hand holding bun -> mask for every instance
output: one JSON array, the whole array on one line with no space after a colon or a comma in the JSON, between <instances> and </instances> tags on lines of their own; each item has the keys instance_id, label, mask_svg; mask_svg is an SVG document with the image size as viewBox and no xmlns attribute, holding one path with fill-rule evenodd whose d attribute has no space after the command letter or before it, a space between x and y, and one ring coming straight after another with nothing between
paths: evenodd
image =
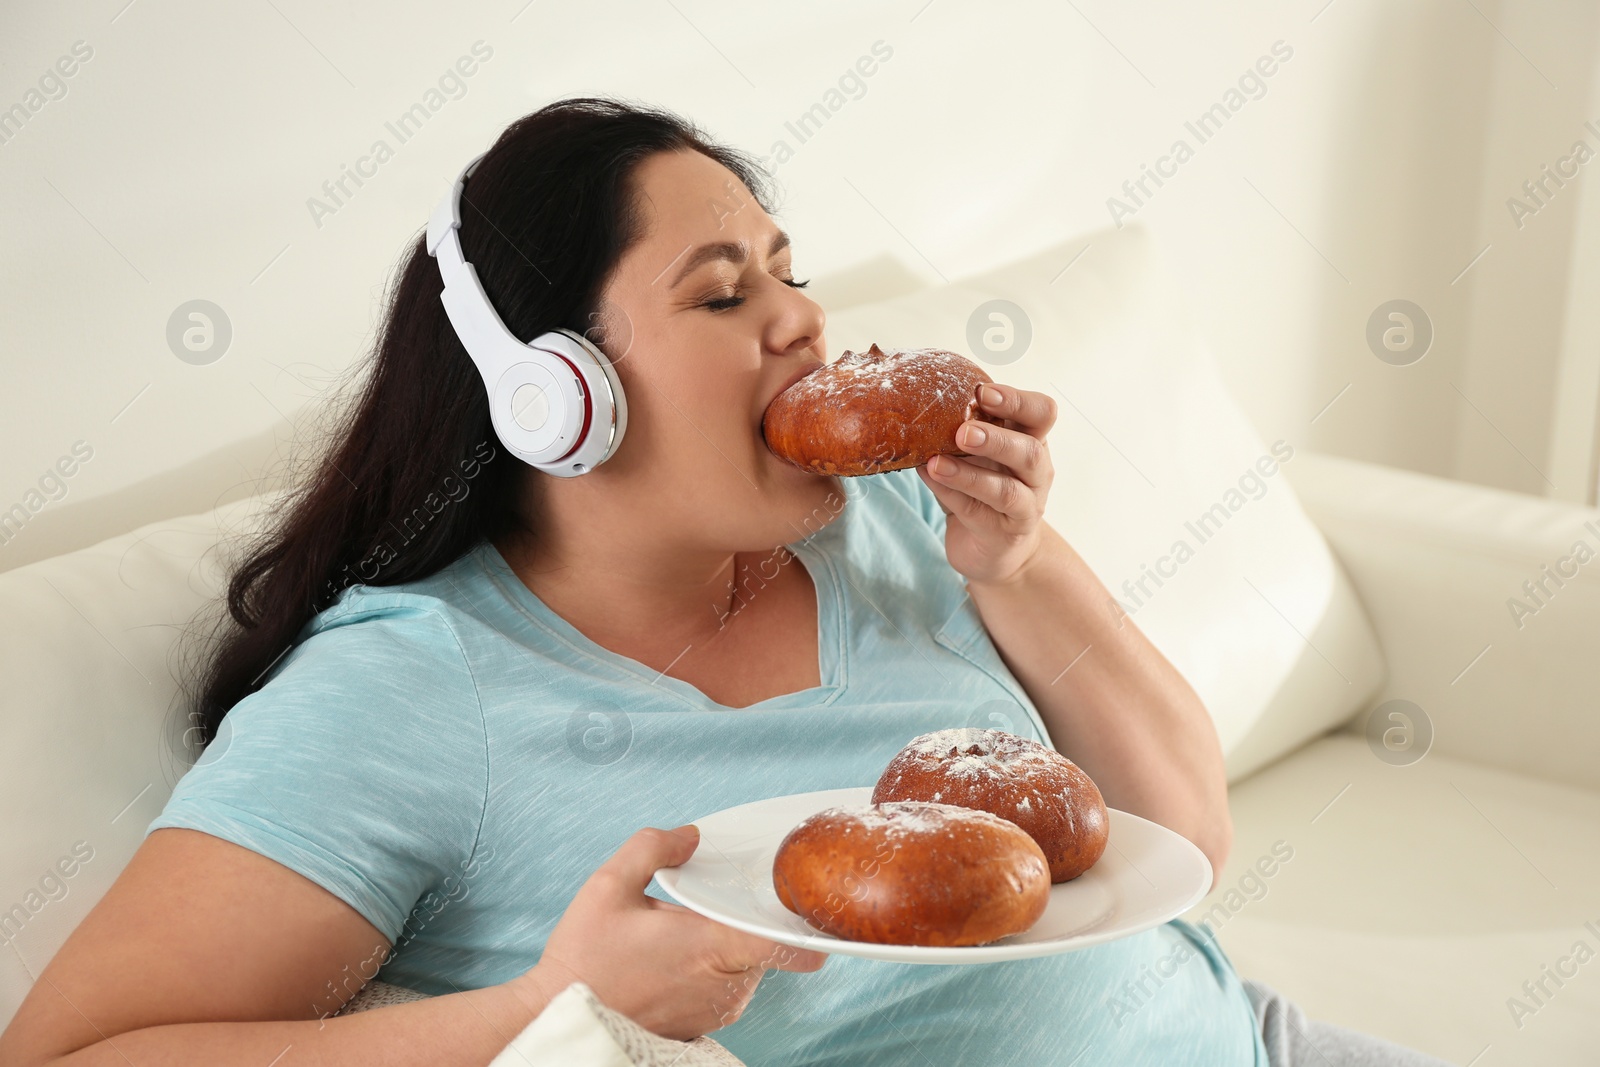
<instances>
[{"instance_id":1,"label":"hand holding bun","mask_svg":"<svg viewBox=\"0 0 1600 1067\"><path fill-rule=\"evenodd\" d=\"M833 807L812 815L790 831L779 846L773 869L774 888L783 905L826 933L848 940L901 945L948 946L981 945L1030 928L1048 905L1050 881L1046 858L1036 842L1015 824L986 812L941 803L905 802L856 807Z\"/></svg>"},{"instance_id":2,"label":"hand holding bun","mask_svg":"<svg viewBox=\"0 0 1600 1067\"><path fill-rule=\"evenodd\" d=\"M976 387L993 379L974 362L954 352L931 348L884 351L875 343L864 353L845 351L837 360L812 372L778 395L769 405L763 418L763 433L769 449L786 460L815 474L849 476L869 475L920 465L936 454L968 456L956 443L956 430L968 419L996 422L981 411L976 400Z\"/></svg>"}]
</instances>

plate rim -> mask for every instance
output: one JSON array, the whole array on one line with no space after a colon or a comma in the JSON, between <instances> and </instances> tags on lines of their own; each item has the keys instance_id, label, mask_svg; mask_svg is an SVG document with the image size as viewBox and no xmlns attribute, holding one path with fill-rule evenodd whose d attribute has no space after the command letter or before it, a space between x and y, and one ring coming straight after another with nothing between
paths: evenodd
<instances>
[{"instance_id":1,"label":"plate rim","mask_svg":"<svg viewBox=\"0 0 1600 1067\"><path fill-rule=\"evenodd\" d=\"M1152 827L1157 835L1179 843L1178 847L1190 853L1212 877L1201 882L1176 909L1162 908L1166 916L1142 920L1132 927L1065 936L1054 940L970 946L921 946L845 940L819 931L804 935L791 931L769 927L692 902L679 895L676 884L682 876L682 866L658 868L651 878L674 902L700 915L733 928L781 944L831 954L849 955L882 961L926 964L987 963L1049 956L1091 947L1143 933L1180 917L1208 895L1217 873L1201 849L1181 834L1147 818L1108 805L1108 815ZM740 810L779 801L836 794L871 795L872 785L815 790L762 798L710 812L692 821L698 825L707 819L735 816ZM950 958L950 954L964 955L970 953L977 957L968 959ZM821 802L818 811L830 805Z\"/></svg>"}]
</instances>

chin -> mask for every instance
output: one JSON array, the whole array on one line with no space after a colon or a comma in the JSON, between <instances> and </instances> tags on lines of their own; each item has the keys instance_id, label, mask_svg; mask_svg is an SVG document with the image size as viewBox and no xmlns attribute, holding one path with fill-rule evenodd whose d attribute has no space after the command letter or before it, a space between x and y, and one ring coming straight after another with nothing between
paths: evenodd
<instances>
[{"instance_id":1,"label":"chin","mask_svg":"<svg viewBox=\"0 0 1600 1067\"><path fill-rule=\"evenodd\" d=\"M803 532L786 538L786 544L818 530L834 521L843 510L847 497L839 475L819 475L803 469L775 455L763 444L759 449L765 477L759 479L765 496L773 503L775 512L787 523L792 523Z\"/></svg>"}]
</instances>

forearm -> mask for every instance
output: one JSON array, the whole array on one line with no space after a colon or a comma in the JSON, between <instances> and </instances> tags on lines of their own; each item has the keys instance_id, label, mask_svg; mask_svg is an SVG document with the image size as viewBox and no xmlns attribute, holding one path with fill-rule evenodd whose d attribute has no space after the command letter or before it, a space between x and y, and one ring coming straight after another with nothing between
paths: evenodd
<instances>
[{"instance_id":1,"label":"forearm","mask_svg":"<svg viewBox=\"0 0 1600 1067\"><path fill-rule=\"evenodd\" d=\"M1094 779L1108 805L1151 819L1184 835L1204 851L1219 875L1233 838L1222 752L1210 715L1189 683L1116 605L1108 590L1066 540L1044 523L1037 555L1013 580L1003 584L968 582L968 589L1001 656L1035 704L1056 746Z\"/></svg>"},{"instance_id":2,"label":"forearm","mask_svg":"<svg viewBox=\"0 0 1600 1067\"><path fill-rule=\"evenodd\" d=\"M246 1064L256 1067L274 1063L308 1067L316 1065L384 1065L388 1067L489 1064L543 1009L552 995L532 981L519 981L318 1020L185 1023L129 1031L48 1062L46 1067L157 1067L184 1064Z\"/></svg>"}]
</instances>

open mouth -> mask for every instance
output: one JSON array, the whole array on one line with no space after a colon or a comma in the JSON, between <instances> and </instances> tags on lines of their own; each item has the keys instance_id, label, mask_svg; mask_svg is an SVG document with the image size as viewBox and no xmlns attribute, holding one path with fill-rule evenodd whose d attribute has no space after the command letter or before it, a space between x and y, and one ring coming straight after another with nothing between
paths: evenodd
<instances>
[{"instance_id":1,"label":"open mouth","mask_svg":"<svg viewBox=\"0 0 1600 1067\"><path fill-rule=\"evenodd\" d=\"M818 361L806 364L793 373L773 396L768 401L768 406L779 395L791 388L801 380L820 369L826 364Z\"/></svg>"},{"instance_id":2,"label":"open mouth","mask_svg":"<svg viewBox=\"0 0 1600 1067\"><path fill-rule=\"evenodd\" d=\"M770 452L770 447L766 446L765 427L765 412L777 398L804 378L822 368L825 364L819 361L814 361L806 364L798 369L788 377L780 387L768 400L756 422L755 432L762 440L763 445Z\"/></svg>"}]
</instances>

